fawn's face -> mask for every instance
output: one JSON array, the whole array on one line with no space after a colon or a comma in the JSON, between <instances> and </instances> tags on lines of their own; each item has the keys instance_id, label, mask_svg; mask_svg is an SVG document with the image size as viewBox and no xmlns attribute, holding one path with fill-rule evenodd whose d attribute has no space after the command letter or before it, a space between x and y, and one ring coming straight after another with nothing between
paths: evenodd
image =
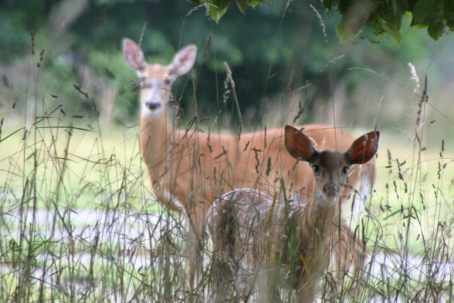
<instances>
[{"instance_id":1,"label":"fawn's face","mask_svg":"<svg viewBox=\"0 0 454 303\"><path fill-rule=\"evenodd\" d=\"M342 185L347 184L347 180L351 166L346 159L343 153L328 151L324 151L317 154L309 163L311 165L317 185L318 193L322 195L323 200L338 200Z\"/></svg>"},{"instance_id":2,"label":"fawn's face","mask_svg":"<svg viewBox=\"0 0 454 303\"><path fill-rule=\"evenodd\" d=\"M379 132L375 131L366 134L355 140L347 152L343 153L335 151L320 151L316 150L313 141L308 137L297 129L290 126L286 126L285 131L285 141L288 152L297 159L308 162L312 167L316 183L316 194L319 198L320 202L326 202L331 205L337 202L342 188L347 182L351 166L357 164L363 164L369 161L375 155L378 148Z\"/></svg>"},{"instance_id":3,"label":"fawn's face","mask_svg":"<svg viewBox=\"0 0 454 303\"><path fill-rule=\"evenodd\" d=\"M143 53L139 46L130 39L124 38L122 47L123 49L123 55L126 62L131 68L135 70L139 79L141 116L145 118L148 117L158 116L163 111L165 111L171 96L171 86L178 77L187 73L191 70L195 62L197 51L196 46L192 45L187 46L175 54L174 58L169 65L149 64L145 62Z\"/></svg>"}]
</instances>

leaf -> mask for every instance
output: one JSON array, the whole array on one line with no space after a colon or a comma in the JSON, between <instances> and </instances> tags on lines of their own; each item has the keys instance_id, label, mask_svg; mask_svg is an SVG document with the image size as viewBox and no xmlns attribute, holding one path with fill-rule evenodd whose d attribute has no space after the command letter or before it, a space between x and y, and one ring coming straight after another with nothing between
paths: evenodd
<instances>
[{"instance_id":1,"label":"leaf","mask_svg":"<svg viewBox=\"0 0 454 303\"><path fill-rule=\"evenodd\" d=\"M262 0L235 0L237 6L240 11L240 12L244 14L247 8L250 7L254 8L259 5L264 1Z\"/></svg>"},{"instance_id":2,"label":"leaf","mask_svg":"<svg viewBox=\"0 0 454 303\"><path fill-rule=\"evenodd\" d=\"M241 13L244 14L248 6L248 0L235 0L237 6Z\"/></svg>"},{"instance_id":3,"label":"leaf","mask_svg":"<svg viewBox=\"0 0 454 303\"><path fill-rule=\"evenodd\" d=\"M216 3L210 2L207 1L205 5L206 5L207 15L217 23L218 23L220 19L224 16L227 11L229 7L230 2L225 0L223 1L216 1Z\"/></svg>"},{"instance_id":4,"label":"leaf","mask_svg":"<svg viewBox=\"0 0 454 303\"><path fill-rule=\"evenodd\" d=\"M400 25L397 29L395 26L389 26L389 24L388 23L384 23L382 26L382 27L396 42L400 42L401 38L400 31Z\"/></svg>"},{"instance_id":5,"label":"leaf","mask_svg":"<svg viewBox=\"0 0 454 303\"><path fill-rule=\"evenodd\" d=\"M249 6L253 8L254 8L263 2L263 0L248 0Z\"/></svg>"}]
</instances>

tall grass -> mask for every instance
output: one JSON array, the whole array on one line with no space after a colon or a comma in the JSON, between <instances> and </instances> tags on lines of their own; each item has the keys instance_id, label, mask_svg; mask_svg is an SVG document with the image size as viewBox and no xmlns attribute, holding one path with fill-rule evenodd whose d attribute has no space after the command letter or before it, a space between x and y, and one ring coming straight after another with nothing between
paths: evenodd
<instances>
[{"instance_id":1,"label":"tall grass","mask_svg":"<svg viewBox=\"0 0 454 303\"><path fill-rule=\"evenodd\" d=\"M0 144L0 302L130 302L184 302L196 300L206 295L213 276L210 269L212 253L210 244L206 242L204 276L195 289L188 289L185 274L186 257L184 247L187 227L181 218L162 209L154 199L138 149L136 128L104 128L95 122L66 116L61 107L43 110L21 128L2 128ZM453 154L448 151L449 142L443 141L437 146L425 146L427 92L426 88L418 102L413 133L411 140L389 133L384 133L377 161L378 179L376 188L363 216L357 219L344 216L368 247L369 257L360 280L353 283L349 272L342 281L335 279L336 273L328 272L322 281L320 298L324 303L336 300L390 302L450 302L453 297L452 228L454 224L453 205L454 184ZM284 297L292 301L292 293L287 293ZM35 94L34 101L46 97Z\"/></svg>"}]
</instances>

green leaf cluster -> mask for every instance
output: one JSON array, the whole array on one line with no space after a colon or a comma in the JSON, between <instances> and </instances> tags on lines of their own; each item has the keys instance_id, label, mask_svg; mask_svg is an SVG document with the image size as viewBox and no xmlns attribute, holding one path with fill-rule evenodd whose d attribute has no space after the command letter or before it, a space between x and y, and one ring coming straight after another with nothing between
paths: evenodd
<instances>
[{"instance_id":1,"label":"green leaf cluster","mask_svg":"<svg viewBox=\"0 0 454 303\"><path fill-rule=\"evenodd\" d=\"M410 13L413 17L412 26L427 28L428 34L435 40L441 37L445 32L454 31L454 0L322 0L323 5L327 9L333 10L337 9L343 17L338 25L337 30L339 37L343 40L350 39L364 27L369 27L377 34L387 33L394 37L396 40L400 40L400 31L405 14ZM208 16L217 22L224 16L231 5L234 3L243 14L248 7L255 7L260 4L264 4L265 0L192 0L195 5L205 5Z\"/></svg>"},{"instance_id":2,"label":"green leaf cluster","mask_svg":"<svg viewBox=\"0 0 454 303\"><path fill-rule=\"evenodd\" d=\"M244 14L249 7L253 8L260 4L263 0L193 0L194 5L203 5L206 7L207 15L215 21L218 22L224 16L228 9L230 5L236 5L240 12Z\"/></svg>"}]
</instances>

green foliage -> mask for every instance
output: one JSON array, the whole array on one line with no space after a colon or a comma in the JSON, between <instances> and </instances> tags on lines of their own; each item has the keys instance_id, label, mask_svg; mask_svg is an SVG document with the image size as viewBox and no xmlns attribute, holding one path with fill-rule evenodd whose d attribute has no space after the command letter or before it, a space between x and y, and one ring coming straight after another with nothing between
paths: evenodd
<instances>
[{"instance_id":1,"label":"green foliage","mask_svg":"<svg viewBox=\"0 0 454 303\"><path fill-rule=\"evenodd\" d=\"M342 17L338 14L327 13L319 0L281 2L273 1L246 11L247 18L240 11L253 6L258 2L242 2L238 4L242 10L232 9L217 24L204 16L203 6L195 9L192 4L185 1L111 0L90 1L88 6L63 32L56 35L49 21L55 14L55 10L64 0L46 1L47 9L36 10L34 18L41 22L25 20L33 6L0 3L0 26L8 30L0 32L0 44L7 46L0 49L0 65L5 66L26 62L38 62L41 50L45 53L39 80L49 106L63 105L67 113L82 115L95 114L94 105L100 98L102 87L115 88L117 93L114 106L115 118L122 120L128 118L135 119L137 108L136 76L124 62L121 52L121 38L128 37L140 42L147 61L167 64L178 49L189 43L195 43L199 49L197 63L190 77L184 77L175 83L174 92L186 114L190 115L196 101L199 115L208 115L213 119L213 113L225 113L233 108L228 99L224 84L225 79L224 62L228 63L232 69L242 112L249 114L251 124L261 124L261 114L270 110L263 106L265 98L268 104L283 99L282 91L295 89L302 94L308 103L305 112L310 116L315 99L323 103L332 97L334 88L331 80L347 82L352 92L361 80L361 76L353 76L349 69L353 66L365 66L382 59L402 58L406 65L376 64L377 73L393 73L400 69L407 73L406 62L417 60L427 54L427 38L418 31L410 30L411 20L406 13L399 32L405 32L399 44L386 37L376 43L363 37L375 37L370 30L362 32L354 42L354 47L347 48L337 43L335 29ZM28 89L16 85L17 79L9 79L19 96ZM26 109L26 98L17 97L17 109ZM75 89L75 84L88 94L88 99ZM32 61L29 57L32 43L36 48ZM33 36L27 24L34 23ZM55 94L61 98L48 98L48 94ZM29 79L22 73L23 83ZM88 68L90 77L83 76Z\"/></svg>"},{"instance_id":2,"label":"green foliage","mask_svg":"<svg viewBox=\"0 0 454 303\"><path fill-rule=\"evenodd\" d=\"M445 14L444 9L445 1L437 1L419 0L414 7L413 14L413 25L427 26L429 34L435 39L438 39L443 33L445 29L446 25Z\"/></svg>"},{"instance_id":3,"label":"green foliage","mask_svg":"<svg viewBox=\"0 0 454 303\"><path fill-rule=\"evenodd\" d=\"M454 31L454 2L451 0L324 0L322 2L326 9L336 9L342 14L342 20L338 27L338 34L340 38L344 40L349 39L360 30L364 26L370 27L377 34L388 33L397 39L400 39L400 29L405 13L410 12L413 16L412 26L421 26L426 28L430 36L434 39L438 39L448 30ZM235 2L242 13L249 7L255 7L259 4L264 4L268 2L261 0L193 0L194 3L198 5L202 4L206 6L207 15L217 22L227 11L231 3Z\"/></svg>"},{"instance_id":4,"label":"green foliage","mask_svg":"<svg viewBox=\"0 0 454 303\"><path fill-rule=\"evenodd\" d=\"M1 30L0 39L0 45L3 45L0 48L0 58L3 58L11 56L11 54L23 54L29 45L30 39L29 40L30 35L27 31L25 24L21 22L22 18L22 14L15 12L0 11L0 26Z\"/></svg>"},{"instance_id":5,"label":"green foliage","mask_svg":"<svg viewBox=\"0 0 454 303\"><path fill-rule=\"evenodd\" d=\"M217 22L224 16L228 9L231 4L234 3L240 12L244 14L247 8L250 7L254 8L262 2L262 0L192 0L197 5L205 5L208 16Z\"/></svg>"},{"instance_id":6,"label":"green foliage","mask_svg":"<svg viewBox=\"0 0 454 303\"><path fill-rule=\"evenodd\" d=\"M131 79L134 79L134 72L124 66L122 55L118 52L113 52L107 53L94 50L89 55L88 61L91 66L95 67L95 71L100 75L105 75L110 78L111 84L117 87L119 91L119 95L116 101L115 111L117 117L132 116L136 111L136 93L134 89L136 83Z\"/></svg>"}]
</instances>

